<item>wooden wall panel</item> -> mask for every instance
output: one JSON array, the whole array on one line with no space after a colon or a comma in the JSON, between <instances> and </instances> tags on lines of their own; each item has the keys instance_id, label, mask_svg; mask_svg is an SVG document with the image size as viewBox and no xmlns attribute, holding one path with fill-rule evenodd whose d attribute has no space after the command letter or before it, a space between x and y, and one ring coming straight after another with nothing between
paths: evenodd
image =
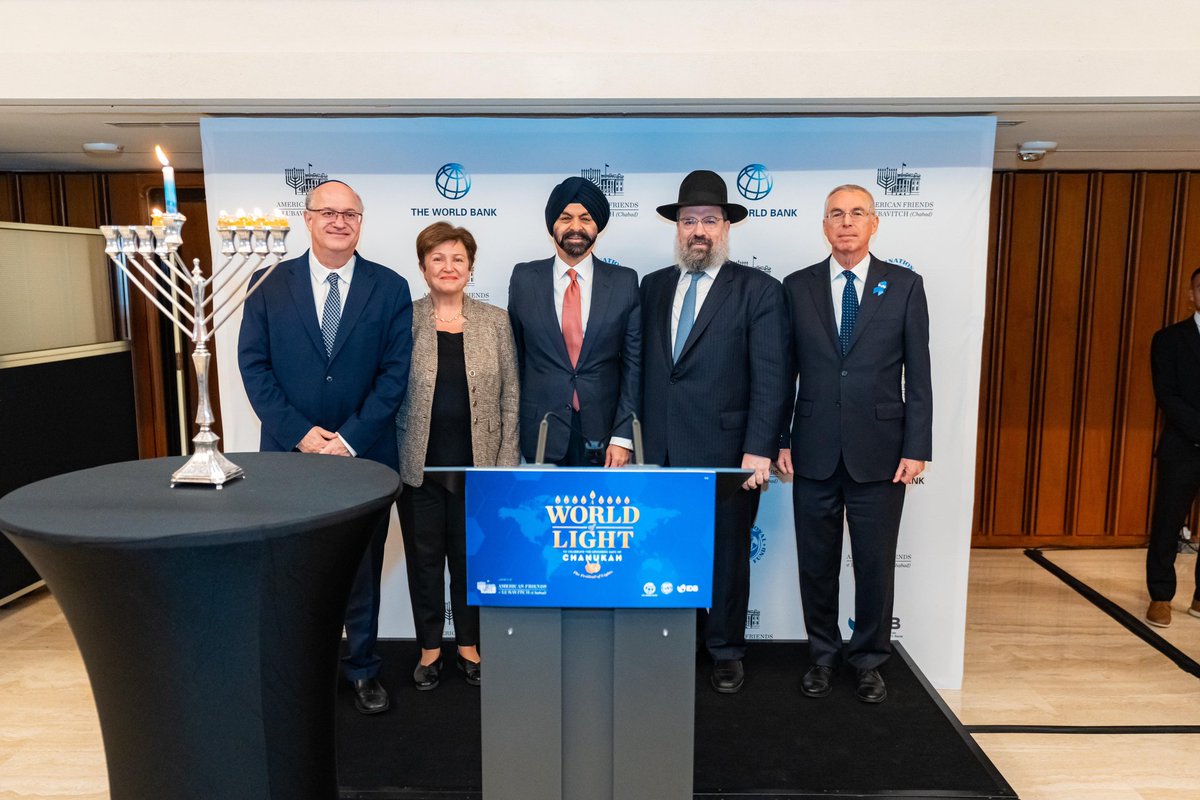
<instances>
[{"instance_id":1,"label":"wooden wall panel","mask_svg":"<svg viewBox=\"0 0 1200 800\"><path fill-rule=\"evenodd\" d=\"M1187 276L1200 262L1200 173L999 173L993 181L988 310L982 373L974 544L982 546L1132 546L1146 541L1154 474L1153 449L1160 422L1149 377L1149 342L1156 330L1192 312L1183 291ZM1194 508L1190 525L1196 530L1198 510Z\"/></svg>"}]
</instances>

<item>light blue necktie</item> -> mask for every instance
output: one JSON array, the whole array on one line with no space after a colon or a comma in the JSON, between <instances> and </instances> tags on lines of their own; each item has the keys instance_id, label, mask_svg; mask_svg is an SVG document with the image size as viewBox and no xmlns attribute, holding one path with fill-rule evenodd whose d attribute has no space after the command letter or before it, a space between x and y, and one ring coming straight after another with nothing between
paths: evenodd
<instances>
[{"instance_id":1,"label":"light blue necktie","mask_svg":"<svg viewBox=\"0 0 1200 800\"><path fill-rule=\"evenodd\" d=\"M855 277L853 271L845 270L841 273L845 280L845 285L842 297L842 310L839 337L842 355L845 356L848 350L856 321L859 305L858 298L854 286Z\"/></svg>"},{"instance_id":2,"label":"light blue necktie","mask_svg":"<svg viewBox=\"0 0 1200 800\"><path fill-rule=\"evenodd\" d=\"M336 338L341 314L340 294L338 276L332 273L326 278L330 288L324 304L321 324L322 334L327 356L331 355Z\"/></svg>"},{"instance_id":3,"label":"light blue necktie","mask_svg":"<svg viewBox=\"0 0 1200 800\"><path fill-rule=\"evenodd\" d=\"M697 286L698 280L703 276L705 272L692 272L691 277L691 282L686 291L681 310L676 335L672 360L677 362L690 332L694 325L695 317Z\"/></svg>"}]
</instances>

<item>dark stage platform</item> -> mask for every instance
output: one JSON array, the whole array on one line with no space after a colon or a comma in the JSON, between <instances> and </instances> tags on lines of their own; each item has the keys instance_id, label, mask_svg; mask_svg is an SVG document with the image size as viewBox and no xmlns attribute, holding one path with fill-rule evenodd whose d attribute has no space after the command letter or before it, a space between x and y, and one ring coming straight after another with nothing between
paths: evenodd
<instances>
[{"instance_id":1,"label":"dark stage platform","mask_svg":"<svg viewBox=\"0 0 1200 800\"><path fill-rule=\"evenodd\" d=\"M870 798L1011 800L1017 796L900 648L883 670L890 697L883 705L870 706L855 699L852 670L840 671L833 694L819 701L806 698L799 693L799 678L808 661L803 643L752 644L746 658L747 682L741 694L720 696L709 688L707 658L697 659L694 793L705 800L724 798ZM354 712L349 686L342 686L337 718L340 797L346 800L478 800L481 796L479 693L448 663L440 687L428 693L413 690L410 674L418 656L415 642L393 641L380 643L385 665L382 679L393 695L391 711L369 718ZM520 720L513 724L513 735L520 735ZM452 643L443 652L453 654Z\"/></svg>"}]
</instances>

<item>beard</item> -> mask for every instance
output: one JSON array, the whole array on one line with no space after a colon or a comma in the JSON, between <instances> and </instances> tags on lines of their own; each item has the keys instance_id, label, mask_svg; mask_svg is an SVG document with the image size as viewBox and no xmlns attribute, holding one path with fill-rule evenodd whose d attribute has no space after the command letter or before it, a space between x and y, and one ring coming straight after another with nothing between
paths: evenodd
<instances>
[{"instance_id":1,"label":"beard","mask_svg":"<svg viewBox=\"0 0 1200 800\"><path fill-rule=\"evenodd\" d=\"M685 268L689 272L698 272L725 263L729 256L728 239L717 242L710 237L700 234L695 234L688 237L687 243L681 243L677 238L675 244L675 253L676 263ZM708 247L702 251L692 249L693 244L707 243Z\"/></svg>"},{"instance_id":2,"label":"beard","mask_svg":"<svg viewBox=\"0 0 1200 800\"><path fill-rule=\"evenodd\" d=\"M577 258L586 254L594 244L595 240L589 236L587 232L582 230L567 230L562 232L556 242L563 251L573 258ZM576 239L569 239L570 236L581 237Z\"/></svg>"}]
</instances>

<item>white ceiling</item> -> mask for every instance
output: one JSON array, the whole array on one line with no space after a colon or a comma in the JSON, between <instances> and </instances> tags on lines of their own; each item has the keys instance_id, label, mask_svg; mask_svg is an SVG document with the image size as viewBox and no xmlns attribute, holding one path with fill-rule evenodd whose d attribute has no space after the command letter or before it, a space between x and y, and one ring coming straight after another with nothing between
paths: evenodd
<instances>
[{"instance_id":1,"label":"white ceiling","mask_svg":"<svg viewBox=\"0 0 1200 800\"><path fill-rule=\"evenodd\" d=\"M662 101L562 102L455 101L451 103L383 101L378 102L233 105L210 103L185 106L43 105L0 101L0 170L39 171L142 171L157 168L152 147L162 145L178 169L203 169L198 120L207 115L331 115L336 116L438 114L749 114L758 113L827 115L930 114L992 114L1002 121L1021 123L997 128L995 169L1200 169L1200 102L1165 102L1075 103L1068 101L1028 104L974 100L925 102L857 101L846 103L756 100L751 102L715 101L706 103ZM1022 164L1016 157L1017 144L1033 140L1058 141L1058 150L1035 164ZM81 144L94 141L124 144L124 153L115 157L95 157L84 154Z\"/></svg>"}]
</instances>

